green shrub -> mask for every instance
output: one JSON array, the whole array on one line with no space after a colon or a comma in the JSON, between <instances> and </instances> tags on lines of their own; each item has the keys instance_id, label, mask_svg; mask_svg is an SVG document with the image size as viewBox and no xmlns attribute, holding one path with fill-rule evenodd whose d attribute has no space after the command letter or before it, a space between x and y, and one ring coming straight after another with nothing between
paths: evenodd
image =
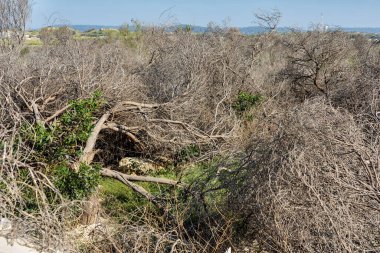
<instances>
[{"instance_id":1,"label":"green shrub","mask_svg":"<svg viewBox=\"0 0 380 253\"><path fill-rule=\"evenodd\" d=\"M77 172L65 164L62 164L55 167L52 172L53 182L58 189L62 195L69 199L73 200L78 199L82 199L90 195L99 183L101 166L96 165L92 166L81 164Z\"/></svg>"},{"instance_id":2,"label":"green shrub","mask_svg":"<svg viewBox=\"0 0 380 253\"><path fill-rule=\"evenodd\" d=\"M33 147L36 152L35 157L35 161L42 161L51 164L55 164L69 160L73 160L79 157L86 142L93 128L95 119L96 119L95 114L103 103L100 92L95 92L91 98L85 99L80 99L70 102L70 108L59 118L51 124L46 125L42 123L38 123L34 125L24 125L21 132L23 138L27 140Z\"/></svg>"},{"instance_id":3,"label":"green shrub","mask_svg":"<svg viewBox=\"0 0 380 253\"><path fill-rule=\"evenodd\" d=\"M251 111L252 108L254 108L262 101L263 97L260 95L251 94L250 92L240 92L236 100L232 105L233 110L234 109L238 116L249 122L253 121L254 117L254 116Z\"/></svg>"},{"instance_id":4,"label":"green shrub","mask_svg":"<svg viewBox=\"0 0 380 253\"><path fill-rule=\"evenodd\" d=\"M190 144L192 145L189 145L180 150L175 156L176 160L177 163L188 162L192 160L194 158L199 157L201 152L200 147L194 144Z\"/></svg>"},{"instance_id":5,"label":"green shrub","mask_svg":"<svg viewBox=\"0 0 380 253\"><path fill-rule=\"evenodd\" d=\"M40 39L36 38L37 39L31 39L25 40L25 45L30 46L42 46L43 44L43 43Z\"/></svg>"},{"instance_id":6,"label":"green shrub","mask_svg":"<svg viewBox=\"0 0 380 253\"><path fill-rule=\"evenodd\" d=\"M24 125L21 129L21 137L28 142L34 151L31 159L37 162L42 162L46 164L46 173L63 196L69 199L82 199L88 196L92 191L98 185L100 176L100 166L96 165L92 166L81 164L77 172L69 166L73 164L79 159L86 142L90 135L96 119L95 115L103 103L100 92L95 92L90 98L71 101L69 109L65 113L50 124L38 123L30 125ZM46 194L50 196L55 195L47 190Z\"/></svg>"},{"instance_id":7,"label":"green shrub","mask_svg":"<svg viewBox=\"0 0 380 253\"><path fill-rule=\"evenodd\" d=\"M29 51L29 47L23 47L20 51L20 56L22 57L28 54L29 54L30 50Z\"/></svg>"},{"instance_id":8,"label":"green shrub","mask_svg":"<svg viewBox=\"0 0 380 253\"><path fill-rule=\"evenodd\" d=\"M262 96L260 95L256 95L252 94L249 92L244 92L244 91L239 93L237 98L235 102L233 103L232 107L238 114L242 114L243 112L247 111L255 106L260 102L262 101Z\"/></svg>"}]
</instances>

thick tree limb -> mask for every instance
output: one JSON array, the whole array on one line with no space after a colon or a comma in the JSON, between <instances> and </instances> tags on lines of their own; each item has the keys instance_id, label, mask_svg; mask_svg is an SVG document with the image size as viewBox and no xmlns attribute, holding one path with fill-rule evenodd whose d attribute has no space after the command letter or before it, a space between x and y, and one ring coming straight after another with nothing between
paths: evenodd
<instances>
[{"instance_id":1,"label":"thick tree limb","mask_svg":"<svg viewBox=\"0 0 380 253\"><path fill-rule=\"evenodd\" d=\"M141 128L139 127L129 127L112 122L108 122L104 124L103 128L106 129L112 129L116 131L118 130L129 131L133 131L138 130Z\"/></svg>"},{"instance_id":2,"label":"thick tree limb","mask_svg":"<svg viewBox=\"0 0 380 253\"><path fill-rule=\"evenodd\" d=\"M168 221L170 222L174 222L175 220L166 207L159 201L160 199L153 195L142 187L134 183L129 179L133 178L129 175L126 175L118 172L106 169L103 169L101 172L102 175L114 178L131 188L132 190L141 195L142 195L158 208L162 213L164 215L168 217Z\"/></svg>"},{"instance_id":3,"label":"thick tree limb","mask_svg":"<svg viewBox=\"0 0 380 253\"><path fill-rule=\"evenodd\" d=\"M162 104L151 104L139 103L131 101L125 101L116 105L112 110L112 112L116 112L122 110L126 110L139 109L140 111L144 108L153 109L162 106ZM121 107L123 107L122 109L118 109Z\"/></svg>"},{"instance_id":4,"label":"thick tree limb","mask_svg":"<svg viewBox=\"0 0 380 253\"><path fill-rule=\"evenodd\" d=\"M108 169L102 169L100 173L104 176L111 177L116 179L120 176L122 176L125 180L132 181L149 182L161 184L165 184L169 185L182 187L184 185L179 182L174 180L164 178L160 178L148 176L147 176L127 175L120 172Z\"/></svg>"},{"instance_id":5,"label":"thick tree limb","mask_svg":"<svg viewBox=\"0 0 380 253\"><path fill-rule=\"evenodd\" d=\"M163 104L149 104L141 103L130 101L126 101L122 102L118 105L123 106L130 105L141 108L156 108L162 105Z\"/></svg>"},{"instance_id":6,"label":"thick tree limb","mask_svg":"<svg viewBox=\"0 0 380 253\"><path fill-rule=\"evenodd\" d=\"M37 123L42 123L43 121L41 120L41 116L37 105L35 101L31 101L31 105L35 118Z\"/></svg>"},{"instance_id":7,"label":"thick tree limb","mask_svg":"<svg viewBox=\"0 0 380 253\"><path fill-rule=\"evenodd\" d=\"M128 181L128 176L121 173L117 173L117 172L106 169L102 169L101 174L104 176L111 177L118 180L132 189L136 192L142 195L147 198L147 199L153 203L158 206L160 206L159 202L158 204L158 199L153 195L147 191L142 187L138 185L133 183L129 180Z\"/></svg>"},{"instance_id":8,"label":"thick tree limb","mask_svg":"<svg viewBox=\"0 0 380 253\"><path fill-rule=\"evenodd\" d=\"M128 105L130 105L141 110L141 108L156 108L161 105L159 104L148 104L138 103L130 101L124 101L117 105L109 111L104 114L103 115L98 121L95 126L86 143L86 145L84 149L83 154L80 158L78 163L73 166L76 170L79 168L79 164L81 163L90 164L92 161L94 157L94 148L99 134L102 129L104 129L104 126L106 122L112 113L116 112L118 107ZM137 138L132 134L130 132L129 137L134 139L139 142Z\"/></svg>"},{"instance_id":9,"label":"thick tree limb","mask_svg":"<svg viewBox=\"0 0 380 253\"><path fill-rule=\"evenodd\" d=\"M83 151L83 155L80 157L79 162L80 163L90 164L92 162L94 155L94 148L99 134L102 129L103 125L112 113L108 112L107 112L99 119L89 137L86 143L86 145ZM74 168L78 168L79 163L76 167L75 165Z\"/></svg>"},{"instance_id":10,"label":"thick tree limb","mask_svg":"<svg viewBox=\"0 0 380 253\"><path fill-rule=\"evenodd\" d=\"M71 105L67 105L61 109L57 111L52 115L46 119L45 120L45 121L43 122L48 123L56 118L62 114L68 109L72 106Z\"/></svg>"},{"instance_id":11,"label":"thick tree limb","mask_svg":"<svg viewBox=\"0 0 380 253\"><path fill-rule=\"evenodd\" d=\"M141 129L138 127L127 127L123 125L117 124L113 122L108 122L103 125L102 129L109 129L117 132L121 132L126 135L129 139L139 146L140 150L144 149L144 144L139 140L135 134L130 131Z\"/></svg>"}]
</instances>

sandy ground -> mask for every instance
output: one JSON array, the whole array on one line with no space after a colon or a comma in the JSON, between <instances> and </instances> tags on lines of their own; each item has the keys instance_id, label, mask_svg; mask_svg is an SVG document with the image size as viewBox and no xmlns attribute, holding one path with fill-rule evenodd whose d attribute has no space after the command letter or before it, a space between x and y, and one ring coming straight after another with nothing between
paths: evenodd
<instances>
[{"instance_id":1,"label":"sandy ground","mask_svg":"<svg viewBox=\"0 0 380 253\"><path fill-rule=\"evenodd\" d=\"M5 238L1 237L0 238L0 253L39 253L35 250L21 245L16 242L15 241L13 245L8 244L7 240Z\"/></svg>"}]
</instances>

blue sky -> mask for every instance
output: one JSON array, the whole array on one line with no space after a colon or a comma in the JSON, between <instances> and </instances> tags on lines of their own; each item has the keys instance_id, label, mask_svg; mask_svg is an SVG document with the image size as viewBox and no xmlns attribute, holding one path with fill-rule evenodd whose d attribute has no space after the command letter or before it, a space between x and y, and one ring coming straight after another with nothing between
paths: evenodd
<instances>
[{"instance_id":1,"label":"blue sky","mask_svg":"<svg viewBox=\"0 0 380 253\"><path fill-rule=\"evenodd\" d=\"M280 26L292 26L305 28L311 25L322 21L326 24L344 27L380 27L380 0L33 0L33 11L31 21L29 26L33 28L55 24L114 25L120 25L124 23L131 23L131 19L136 19L145 24L168 24L179 23L205 26L211 21L221 25L227 19L230 26L253 26L253 13L277 8L283 15Z\"/></svg>"}]
</instances>

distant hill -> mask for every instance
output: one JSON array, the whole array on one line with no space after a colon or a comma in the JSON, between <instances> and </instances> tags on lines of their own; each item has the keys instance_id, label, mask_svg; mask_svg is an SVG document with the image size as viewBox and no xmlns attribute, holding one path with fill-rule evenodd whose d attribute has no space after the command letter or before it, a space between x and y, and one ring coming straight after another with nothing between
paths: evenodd
<instances>
[{"instance_id":1,"label":"distant hill","mask_svg":"<svg viewBox=\"0 0 380 253\"><path fill-rule=\"evenodd\" d=\"M375 28L357 27L356 28L344 27L338 28L334 27L333 29L340 29L347 32L363 33L370 34L380 34L380 26L379 28ZM92 25L71 25L72 28L79 31L84 32L93 29L98 29L96 30L109 28L118 29L120 26L93 25ZM261 33L265 31L262 27L256 26L250 26L246 27L242 27L238 28L243 34L247 34L248 35ZM200 33L206 32L208 29L207 27L190 25L191 28L193 32ZM168 30L174 30L179 27L186 28L184 27L189 26L185 24L181 24L181 25L169 27ZM290 27L280 27L279 26L278 31L282 32L286 32L290 31ZM134 26L129 26L132 31L134 30Z\"/></svg>"},{"instance_id":2,"label":"distant hill","mask_svg":"<svg viewBox=\"0 0 380 253\"><path fill-rule=\"evenodd\" d=\"M71 25L72 28L81 32L83 32L94 29L100 30L98 29L104 29L111 28L116 29L120 27L121 26L115 26L95 25ZM266 30L261 27L256 26L253 26L249 27L245 27L237 28L244 34L255 34L260 33L265 31ZM192 31L196 33L203 33L207 31L208 29L207 27L190 25ZM183 24L180 25L168 27L168 30L173 31L179 27L185 28L189 25ZM278 29L280 32L284 32L289 31L289 28L282 28L282 27ZM136 28L134 26L129 26L132 31Z\"/></svg>"},{"instance_id":3,"label":"distant hill","mask_svg":"<svg viewBox=\"0 0 380 253\"><path fill-rule=\"evenodd\" d=\"M343 31L350 32L366 33L369 34L380 34L380 28L342 28Z\"/></svg>"},{"instance_id":4,"label":"distant hill","mask_svg":"<svg viewBox=\"0 0 380 253\"><path fill-rule=\"evenodd\" d=\"M94 29L98 30L101 29L111 28L116 29L120 28L120 26L113 26L97 25L73 25L69 26L72 27L72 28L81 32L83 32Z\"/></svg>"}]
</instances>

